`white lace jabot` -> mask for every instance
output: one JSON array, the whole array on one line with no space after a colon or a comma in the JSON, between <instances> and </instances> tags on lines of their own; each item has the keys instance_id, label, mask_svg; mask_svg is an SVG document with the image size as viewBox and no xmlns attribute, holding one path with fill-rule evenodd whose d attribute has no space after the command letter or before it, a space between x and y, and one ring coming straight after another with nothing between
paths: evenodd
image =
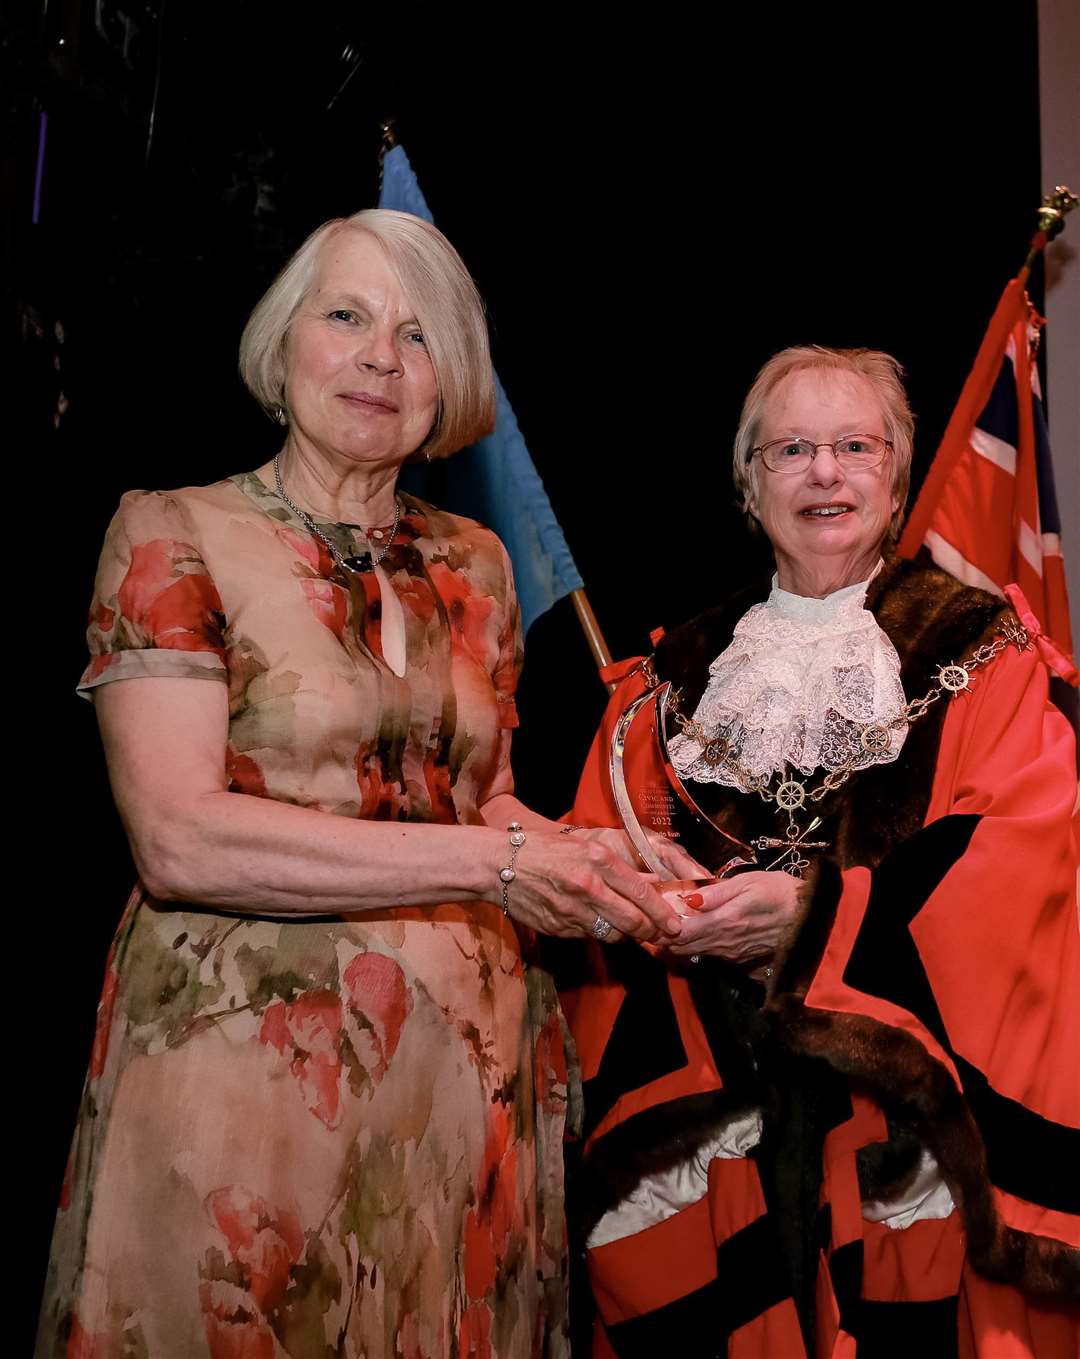
<instances>
[{"instance_id":1,"label":"white lace jabot","mask_svg":"<svg viewBox=\"0 0 1080 1359\"><path fill-rule=\"evenodd\" d=\"M835 769L856 754L856 768L896 760L906 738L906 725L890 732L889 748L874 754L862 750L858 732L871 722L892 720L905 704L897 652L864 604L868 587L882 566L880 562L869 579L819 599L795 595L779 588L774 575L772 592L765 602L752 607L736 625L731 643L710 665L710 680L693 716L710 739L726 738L732 759L751 776L768 777L789 767L807 776L817 769ZM684 734L673 737L668 748L675 768L682 778L739 787L739 778L729 765L705 763L699 743Z\"/></svg>"}]
</instances>

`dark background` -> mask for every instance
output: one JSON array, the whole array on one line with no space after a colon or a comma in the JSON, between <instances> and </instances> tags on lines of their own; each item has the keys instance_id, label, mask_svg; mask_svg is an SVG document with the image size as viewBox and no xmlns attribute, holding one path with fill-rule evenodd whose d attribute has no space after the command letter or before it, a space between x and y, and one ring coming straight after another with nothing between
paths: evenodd
<instances>
[{"instance_id":1,"label":"dark background","mask_svg":"<svg viewBox=\"0 0 1080 1359\"><path fill-rule=\"evenodd\" d=\"M19 434L6 458L8 514L28 532L20 557L32 587L8 598L30 650L11 710L30 739L14 794L30 813L7 912L14 968L26 984L18 1044L26 1063L15 1101L31 1207L19 1223L32 1313L90 1040L105 954L132 876L103 775L91 709L74 698L94 566L106 524L123 490L204 482L259 465L280 437L235 378L237 338L247 313L293 248L320 221L376 203L380 118L391 112L434 214L475 275L490 307L497 366L616 656L642 651L652 626L675 623L721 597L765 564L733 509L728 454L742 396L760 365L776 349L798 342L884 347L907 365L918 428L915 481L921 480L1004 281L1020 267L1040 197L1035 0L1000 6L712 7L374 6L314 0L104 0L100 28L88 0L53 0L27 9L4 35L8 122L5 308L17 336L9 405ZM514 763L522 797L549 814L564 811L605 697L566 600L531 629ZM41 111L49 115L38 224L32 222Z\"/></svg>"}]
</instances>

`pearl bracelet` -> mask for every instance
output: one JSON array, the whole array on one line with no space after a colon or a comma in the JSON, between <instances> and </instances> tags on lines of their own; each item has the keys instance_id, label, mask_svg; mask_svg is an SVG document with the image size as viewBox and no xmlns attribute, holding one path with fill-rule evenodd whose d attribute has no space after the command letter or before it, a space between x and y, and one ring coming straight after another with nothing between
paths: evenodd
<instances>
[{"instance_id":1,"label":"pearl bracelet","mask_svg":"<svg viewBox=\"0 0 1080 1359\"><path fill-rule=\"evenodd\" d=\"M503 914L509 917L509 886L516 878L515 864L521 847L526 842L526 835L519 822L514 821L509 824L507 828L509 836L510 850L509 863L499 871L499 877L501 884L501 903Z\"/></svg>"}]
</instances>

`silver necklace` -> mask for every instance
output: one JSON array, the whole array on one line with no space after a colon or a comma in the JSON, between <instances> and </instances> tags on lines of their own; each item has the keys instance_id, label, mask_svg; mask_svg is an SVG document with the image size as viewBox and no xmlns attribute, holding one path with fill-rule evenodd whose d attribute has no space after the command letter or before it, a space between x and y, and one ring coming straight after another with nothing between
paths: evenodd
<instances>
[{"instance_id":1,"label":"silver necklace","mask_svg":"<svg viewBox=\"0 0 1080 1359\"><path fill-rule=\"evenodd\" d=\"M393 523L387 536L377 554L369 547L366 555L356 555L344 557L334 542L323 533L309 514L294 503L285 491L278 454L274 460L274 472L277 495L301 521L309 531L326 546L337 566L354 575L365 574L379 566L389 552L399 526L402 509L401 502L395 493L395 511ZM363 530L368 535L372 530Z\"/></svg>"}]
</instances>

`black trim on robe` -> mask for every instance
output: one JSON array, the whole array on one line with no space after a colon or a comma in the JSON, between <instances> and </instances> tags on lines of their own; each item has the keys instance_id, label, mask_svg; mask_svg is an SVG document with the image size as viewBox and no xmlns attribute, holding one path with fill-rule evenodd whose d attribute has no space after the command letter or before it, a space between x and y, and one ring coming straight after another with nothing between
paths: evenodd
<instances>
[{"instance_id":1,"label":"black trim on robe","mask_svg":"<svg viewBox=\"0 0 1080 1359\"><path fill-rule=\"evenodd\" d=\"M587 1139L620 1097L685 1066L687 1058L668 987L666 968L652 959L635 945L629 944L621 951L635 974L633 984L628 984L597 1073L583 1084L585 1107L584 1135Z\"/></svg>"},{"instance_id":2,"label":"black trim on robe","mask_svg":"<svg viewBox=\"0 0 1080 1359\"><path fill-rule=\"evenodd\" d=\"M683 1359L724 1359L730 1334L791 1295L783 1285L784 1267L768 1217L762 1216L728 1239L717 1250L718 1278L701 1288L657 1310L606 1328L607 1337L619 1359L653 1359L667 1351Z\"/></svg>"},{"instance_id":3,"label":"black trim on robe","mask_svg":"<svg viewBox=\"0 0 1080 1359\"><path fill-rule=\"evenodd\" d=\"M954 1052L910 928L932 893L967 850L980 818L972 814L943 817L892 851L876 872L864 920L843 976L844 984L897 1005L916 1016L946 1051L956 1067L965 1096L981 1132L985 1144L991 1182L1004 1191L1047 1208L1069 1213L1080 1213L1080 1169L1070 1176L1063 1173L1063 1167L1080 1167L1080 1131L1050 1121L993 1089L981 1071Z\"/></svg>"}]
</instances>

